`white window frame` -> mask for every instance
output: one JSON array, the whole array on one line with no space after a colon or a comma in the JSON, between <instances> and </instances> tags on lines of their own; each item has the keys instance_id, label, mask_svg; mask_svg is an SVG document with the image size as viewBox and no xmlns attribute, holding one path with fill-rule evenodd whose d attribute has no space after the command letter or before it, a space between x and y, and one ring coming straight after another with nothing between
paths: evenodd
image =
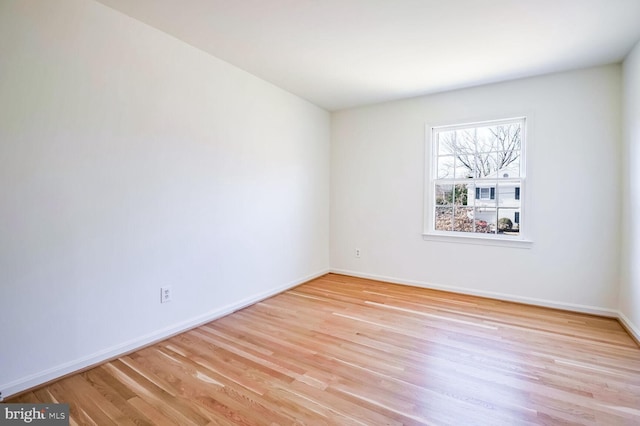
<instances>
[{"instance_id":1,"label":"white window frame","mask_svg":"<svg viewBox=\"0 0 640 426\"><path fill-rule=\"evenodd\" d=\"M531 120L522 115L505 118L461 121L454 123L447 123L435 125L426 124L425 153L425 159L424 224L423 236L425 240L486 245L492 245L522 248L530 248L534 242L530 239L530 223L529 212L525 211L529 194L527 190L527 149L531 133L528 128L531 124ZM492 125L496 125L516 122L521 121L522 125L520 166L521 170L519 179L520 183L520 219L518 236L509 236L498 234L492 234L452 231L435 230L435 182L439 180L436 175L437 171L437 158L435 133L441 131L454 130ZM494 181L499 182L500 176Z\"/></svg>"}]
</instances>

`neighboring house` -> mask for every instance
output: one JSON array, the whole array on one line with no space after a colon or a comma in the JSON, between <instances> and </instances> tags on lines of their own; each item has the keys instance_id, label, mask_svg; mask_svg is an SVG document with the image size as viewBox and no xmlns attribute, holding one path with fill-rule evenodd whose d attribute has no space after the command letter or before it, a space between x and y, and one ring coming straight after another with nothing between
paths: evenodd
<instances>
[{"instance_id":1,"label":"neighboring house","mask_svg":"<svg viewBox=\"0 0 640 426\"><path fill-rule=\"evenodd\" d=\"M520 211L521 203L520 201L521 189L519 181L502 181L496 182L477 182L474 184L467 185L467 206L474 206L473 212L470 212L470 218L479 221L485 221L493 229L501 218L508 218L512 223L512 230L518 230L520 223ZM503 178L508 178L508 175L503 175Z\"/></svg>"}]
</instances>

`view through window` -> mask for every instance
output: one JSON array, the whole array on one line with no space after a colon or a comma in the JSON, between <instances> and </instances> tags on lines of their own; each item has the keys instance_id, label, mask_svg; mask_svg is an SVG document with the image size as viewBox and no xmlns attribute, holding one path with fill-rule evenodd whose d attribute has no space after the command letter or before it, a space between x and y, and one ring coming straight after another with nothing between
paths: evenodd
<instances>
[{"instance_id":1,"label":"view through window","mask_svg":"<svg viewBox=\"0 0 640 426\"><path fill-rule=\"evenodd\" d=\"M479 236L502 236L515 239L521 238L522 220L525 216L522 208L521 199L525 182L524 157L525 117L505 120L437 127L431 128L432 169L430 187L432 221L428 231L438 233L470 233Z\"/></svg>"}]
</instances>

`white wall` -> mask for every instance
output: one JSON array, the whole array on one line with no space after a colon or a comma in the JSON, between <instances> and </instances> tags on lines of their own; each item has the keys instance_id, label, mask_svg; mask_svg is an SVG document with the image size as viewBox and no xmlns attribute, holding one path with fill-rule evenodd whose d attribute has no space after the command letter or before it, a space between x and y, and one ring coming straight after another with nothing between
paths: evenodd
<instances>
[{"instance_id":1,"label":"white wall","mask_svg":"<svg viewBox=\"0 0 640 426\"><path fill-rule=\"evenodd\" d=\"M640 341L640 227L635 216L640 210L640 41L624 61L623 67L624 119L624 163L623 167L625 185L624 189L623 220L623 239L622 276L620 294L620 309L627 327L635 334L636 338Z\"/></svg>"},{"instance_id":2,"label":"white wall","mask_svg":"<svg viewBox=\"0 0 640 426\"><path fill-rule=\"evenodd\" d=\"M161 337L327 271L329 264L329 113L152 28L90 0L7 0L0 2L0 390L4 396ZM160 305L160 286L173 285L174 301Z\"/></svg>"},{"instance_id":3,"label":"white wall","mask_svg":"<svg viewBox=\"0 0 640 426\"><path fill-rule=\"evenodd\" d=\"M621 80L620 65L602 67L497 84L336 112L332 115L331 186L331 266L335 271L405 283L454 289L467 292L615 315L618 303L620 228ZM528 186L532 202L527 211L534 246L529 249L484 246L423 240L423 192L425 124L508 117L524 113L530 117ZM361 259L354 256L355 247L361 248Z\"/></svg>"}]
</instances>

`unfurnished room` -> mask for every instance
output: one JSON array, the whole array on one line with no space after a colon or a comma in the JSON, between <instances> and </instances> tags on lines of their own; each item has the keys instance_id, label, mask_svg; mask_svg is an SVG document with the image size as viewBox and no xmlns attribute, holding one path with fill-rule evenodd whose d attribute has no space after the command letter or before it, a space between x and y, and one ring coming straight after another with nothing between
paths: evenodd
<instances>
[{"instance_id":1,"label":"unfurnished room","mask_svg":"<svg viewBox=\"0 0 640 426\"><path fill-rule=\"evenodd\" d=\"M640 425L640 225L633 215L640 212L640 0L0 0L0 424L102 425Z\"/></svg>"}]
</instances>

